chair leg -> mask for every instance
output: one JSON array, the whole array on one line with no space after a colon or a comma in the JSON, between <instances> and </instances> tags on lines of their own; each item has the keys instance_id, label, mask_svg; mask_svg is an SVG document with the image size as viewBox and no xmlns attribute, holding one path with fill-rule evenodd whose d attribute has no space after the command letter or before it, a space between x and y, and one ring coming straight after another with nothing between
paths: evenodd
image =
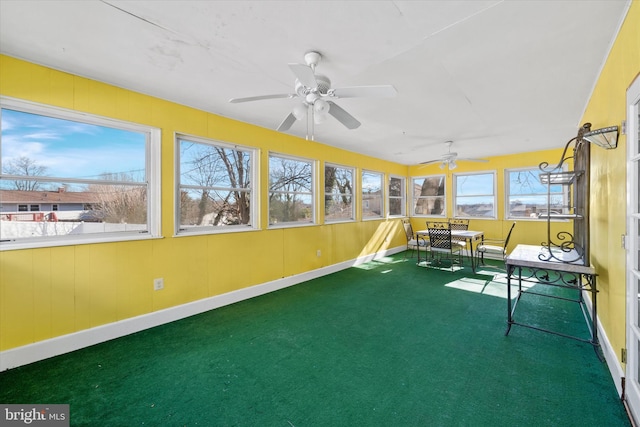
<instances>
[{"instance_id":1,"label":"chair leg","mask_svg":"<svg viewBox=\"0 0 640 427\"><path fill-rule=\"evenodd\" d=\"M404 259L406 260L408 251L409 252L411 252L411 258L413 258L414 254L414 253L416 249L411 249L408 245L407 248L404 254Z\"/></svg>"}]
</instances>

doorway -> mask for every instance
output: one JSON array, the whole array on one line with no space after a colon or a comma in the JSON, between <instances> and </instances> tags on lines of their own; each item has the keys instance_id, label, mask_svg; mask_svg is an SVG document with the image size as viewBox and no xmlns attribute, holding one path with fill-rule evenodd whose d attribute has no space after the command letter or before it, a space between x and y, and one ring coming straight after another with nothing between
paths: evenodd
<instances>
[{"instance_id":1,"label":"doorway","mask_svg":"<svg viewBox=\"0 0 640 427\"><path fill-rule=\"evenodd\" d=\"M627 353L625 399L635 420L640 420L640 199L639 195L640 189L640 93L640 76L635 79L627 92L627 188L628 192L627 221L627 236L626 240L627 254L626 271L627 321L626 345Z\"/></svg>"}]
</instances>

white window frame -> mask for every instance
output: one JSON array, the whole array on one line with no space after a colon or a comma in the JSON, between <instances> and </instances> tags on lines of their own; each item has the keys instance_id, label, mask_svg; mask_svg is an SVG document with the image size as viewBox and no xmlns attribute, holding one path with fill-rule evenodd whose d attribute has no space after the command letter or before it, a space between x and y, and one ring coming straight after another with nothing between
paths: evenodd
<instances>
[{"instance_id":1,"label":"white window frame","mask_svg":"<svg viewBox=\"0 0 640 427\"><path fill-rule=\"evenodd\" d=\"M268 225L268 229L281 228L287 228L316 225L317 223L317 211L318 207L317 198L318 190L317 186L318 180L317 178L318 174L318 161L316 160L283 154L274 152L270 152L268 156L268 162L270 163L272 157L280 158L295 161L311 164L311 181L310 185L311 191L310 193L302 192L296 192L296 194L300 194L309 195L311 200L311 219L307 221L292 221L273 223L272 224L270 216L271 208L270 204L271 196L270 181L271 171L270 166L268 169L268 184L267 182L268 192L267 211L269 216ZM277 191L283 193L287 193L287 191Z\"/></svg>"},{"instance_id":2,"label":"white window frame","mask_svg":"<svg viewBox=\"0 0 640 427\"><path fill-rule=\"evenodd\" d=\"M406 217L406 184L407 180L405 176L394 175L390 175L388 180L387 203L387 207L388 217L391 218ZM391 196L391 181L395 179L400 180L400 188L401 196ZM391 200L400 200L400 209L402 211L398 214L391 214Z\"/></svg>"},{"instance_id":3,"label":"white window frame","mask_svg":"<svg viewBox=\"0 0 640 427\"><path fill-rule=\"evenodd\" d=\"M184 236L210 234L251 231L258 229L258 208L259 186L257 189L259 173L258 170L259 150L254 147L242 146L226 142L180 133L176 133L174 137L175 151L175 179L174 210L175 216L174 233L175 237ZM189 185L183 185L181 182L181 172L180 165L181 163L180 142L182 140L209 146L246 152L250 153L250 178L251 186L248 191L250 194L250 220L248 224L234 225L218 225L190 227L183 227L181 223L181 211L180 206L182 189L201 189L208 188L211 190L230 190L231 188L212 187Z\"/></svg>"},{"instance_id":4,"label":"white window frame","mask_svg":"<svg viewBox=\"0 0 640 427\"><path fill-rule=\"evenodd\" d=\"M324 218L324 223L333 223L354 222L356 218L356 196L357 188L356 169L352 167L330 163L326 162L324 166L324 180L325 184L324 193L324 201L323 206L325 211ZM328 194L326 190L326 167L332 167L338 169L342 169L347 170L351 172L351 177L352 191L350 195L351 197L351 211L350 218L346 219L328 219L326 215L326 197ZM346 194L345 192L340 194Z\"/></svg>"},{"instance_id":5,"label":"white window frame","mask_svg":"<svg viewBox=\"0 0 640 427\"><path fill-rule=\"evenodd\" d=\"M85 234L79 234L11 239L0 241L0 251L33 248L62 246L152 239L161 237L161 193L160 178L161 156L161 132L158 128L96 115L4 96L0 96L0 109L9 109L44 116L141 133L146 134L145 162L145 168L147 199L147 231L125 231ZM78 179L71 180L64 177L60 181L84 183L84 180Z\"/></svg>"},{"instance_id":6,"label":"white window frame","mask_svg":"<svg viewBox=\"0 0 640 427\"><path fill-rule=\"evenodd\" d=\"M410 216L416 217L427 218L447 218L447 211L448 213L447 204L447 176L444 174L438 174L436 175L430 175L411 177L410 183L411 189L411 211ZM441 196L420 196L416 197L415 187L416 185L416 180L421 180L430 179L432 178L438 178L444 180L444 194ZM438 198L442 196L443 204L443 210L442 214L438 215L434 214L416 214L415 209L417 204L420 199Z\"/></svg>"},{"instance_id":7,"label":"white window frame","mask_svg":"<svg viewBox=\"0 0 640 427\"><path fill-rule=\"evenodd\" d=\"M360 176L360 196L362 201L360 214L363 221L372 220L377 220L385 218L385 174L381 172L377 171L362 169ZM380 189L380 211L381 211L379 215L371 215L365 216L365 208L369 209L370 204L369 200L365 200L364 195L365 189L364 176L365 174L376 175L380 177L379 185Z\"/></svg>"},{"instance_id":8,"label":"white window frame","mask_svg":"<svg viewBox=\"0 0 640 427\"><path fill-rule=\"evenodd\" d=\"M460 173L453 173L452 191L453 193L452 202L453 218L472 219L486 219L493 220L497 219L497 175L495 170L493 171L484 171ZM478 175L492 175L493 177L492 194L476 194L465 196L459 196L462 197L489 197L493 198L493 208L490 216L482 215L459 215L457 211L457 202L458 196L457 191L458 185L458 180L464 177L472 177Z\"/></svg>"}]
</instances>

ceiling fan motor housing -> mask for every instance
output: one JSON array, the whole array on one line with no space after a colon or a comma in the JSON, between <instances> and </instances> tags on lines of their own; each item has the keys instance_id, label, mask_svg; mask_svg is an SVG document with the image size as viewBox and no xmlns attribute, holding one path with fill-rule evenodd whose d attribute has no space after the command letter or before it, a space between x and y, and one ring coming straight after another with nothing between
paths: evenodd
<instances>
[{"instance_id":1,"label":"ceiling fan motor housing","mask_svg":"<svg viewBox=\"0 0 640 427\"><path fill-rule=\"evenodd\" d=\"M297 78L295 84L295 91L299 96L303 97L309 93L314 91L325 96L331 88L331 83L330 79L326 76L319 74L315 74L317 84L317 88L309 88L304 86Z\"/></svg>"},{"instance_id":2,"label":"ceiling fan motor housing","mask_svg":"<svg viewBox=\"0 0 640 427\"><path fill-rule=\"evenodd\" d=\"M331 87L331 83L330 79L326 76L320 74L316 74L317 88L319 92L319 93L324 94L322 95L327 94L327 93Z\"/></svg>"}]
</instances>

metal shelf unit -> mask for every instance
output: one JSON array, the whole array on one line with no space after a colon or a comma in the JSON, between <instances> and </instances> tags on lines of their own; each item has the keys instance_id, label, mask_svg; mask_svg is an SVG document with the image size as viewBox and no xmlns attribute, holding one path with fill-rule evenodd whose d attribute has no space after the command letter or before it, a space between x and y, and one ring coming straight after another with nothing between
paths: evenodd
<instances>
[{"instance_id":1,"label":"metal shelf unit","mask_svg":"<svg viewBox=\"0 0 640 427\"><path fill-rule=\"evenodd\" d=\"M538 217L547 219L547 240L541 245L548 250L541 252L540 259L544 261L551 261L565 263L576 263L589 266L589 178L590 144L578 137L569 141L565 147L560 161L555 165L551 166L546 162L541 163L539 176L541 183L547 186L547 211ZM560 207L552 204L552 186L559 185L565 187L565 195L569 203ZM573 233L562 231L554 233L554 224L553 220L573 220ZM562 166L573 158L573 170L565 171Z\"/></svg>"}]
</instances>

